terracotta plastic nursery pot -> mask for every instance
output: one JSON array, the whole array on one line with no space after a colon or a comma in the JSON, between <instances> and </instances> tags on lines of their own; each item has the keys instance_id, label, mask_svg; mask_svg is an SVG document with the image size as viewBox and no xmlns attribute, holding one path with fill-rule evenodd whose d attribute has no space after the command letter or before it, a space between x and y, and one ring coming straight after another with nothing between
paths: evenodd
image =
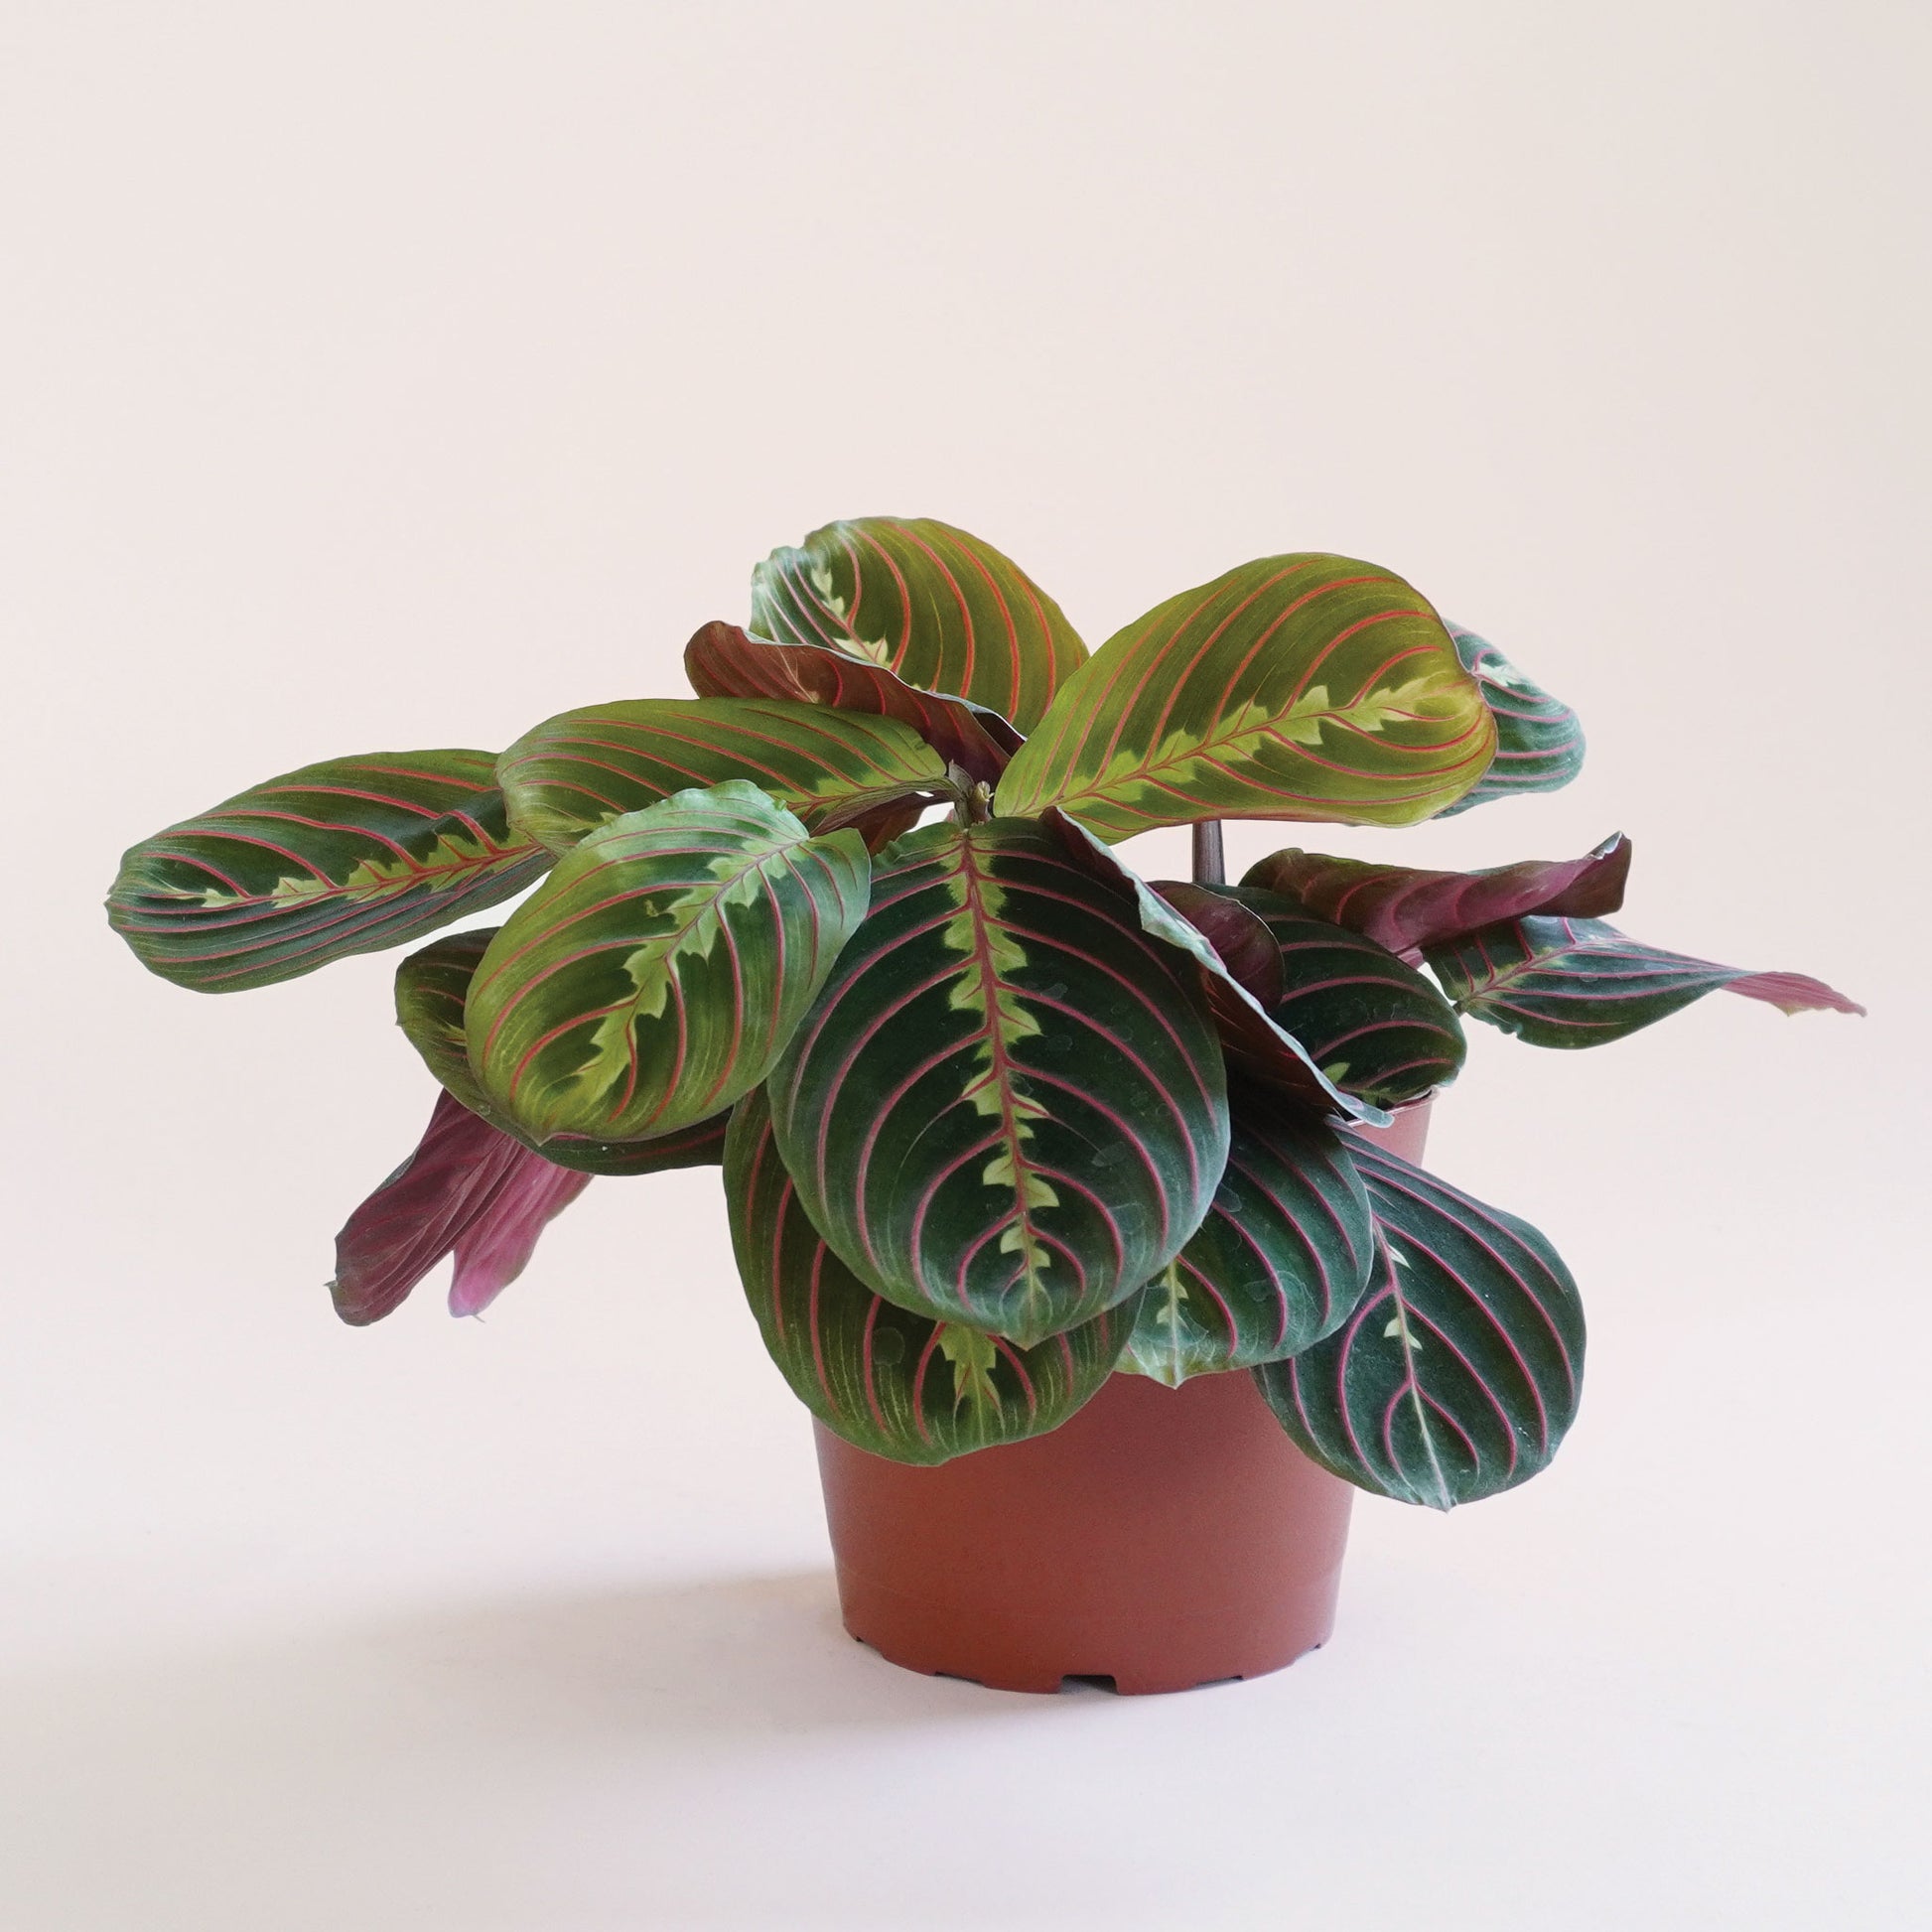
<instances>
[{"instance_id":1,"label":"terracotta plastic nursery pot","mask_svg":"<svg viewBox=\"0 0 1932 1932\"><path fill-rule=\"evenodd\" d=\"M897 1665L1015 1691L1053 1692L1069 1677L1110 1679L1122 1694L1163 1692L1278 1671L1331 1634L1353 1489L1299 1452L1246 1372L1197 1377L1173 1390L1141 1376L1116 1375L1074 1416L1051 1434L918 1468L876 1456L818 1428L818 1454L845 1628ZM1429 1124L1427 1103L1372 1136L1402 1157L1420 1161Z\"/></svg>"}]
</instances>

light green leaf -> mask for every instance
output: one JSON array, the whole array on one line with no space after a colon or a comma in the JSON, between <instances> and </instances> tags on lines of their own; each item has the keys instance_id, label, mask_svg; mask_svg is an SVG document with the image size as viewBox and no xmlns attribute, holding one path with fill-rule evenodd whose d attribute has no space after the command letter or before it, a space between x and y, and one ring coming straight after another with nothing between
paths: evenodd
<instances>
[{"instance_id":1,"label":"light green leaf","mask_svg":"<svg viewBox=\"0 0 1932 1932\"><path fill-rule=\"evenodd\" d=\"M767 791L814 832L888 824L895 836L928 799L955 796L944 760L911 726L900 720L776 699L706 699L619 701L560 714L524 735L502 755L495 767L514 825L555 852L565 852L596 827L684 791L743 779Z\"/></svg>"},{"instance_id":2,"label":"light green leaf","mask_svg":"<svg viewBox=\"0 0 1932 1932\"><path fill-rule=\"evenodd\" d=\"M851 829L817 838L758 786L735 780L619 818L586 838L503 926L484 954L469 992L466 1031L472 1064L490 1106L540 1144L566 1133L608 1142L662 1134L706 1120L762 1080L864 915L869 868L862 838Z\"/></svg>"},{"instance_id":3,"label":"light green leaf","mask_svg":"<svg viewBox=\"0 0 1932 1932\"><path fill-rule=\"evenodd\" d=\"M468 992L477 968L500 926L447 935L404 959L398 966L395 989L398 1024L446 1091L467 1109L558 1166L602 1175L634 1176L676 1169L721 1164L728 1113L661 1135L620 1143L561 1134L540 1145L491 1106L470 1064L465 1023Z\"/></svg>"},{"instance_id":4,"label":"light green leaf","mask_svg":"<svg viewBox=\"0 0 1932 1932\"><path fill-rule=\"evenodd\" d=\"M1085 648L1057 605L1009 559L975 536L931 519L868 517L834 523L810 534L800 548L777 550L754 571L751 630L777 641L832 646L883 666L912 685L973 700L1027 733L1045 710L1055 691L1086 657Z\"/></svg>"},{"instance_id":5,"label":"light green leaf","mask_svg":"<svg viewBox=\"0 0 1932 1932\"><path fill-rule=\"evenodd\" d=\"M1171 600L1112 637L1068 682L1000 780L997 811L1033 815L1057 804L1108 839L1208 818L1239 817L1403 825L1428 817L1456 799L1483 775L1495 747L1495 724L1442 621L1428 602L1398 577L1353 559L1311 552L1262 559Z\"/></svg>"}]
</instances>

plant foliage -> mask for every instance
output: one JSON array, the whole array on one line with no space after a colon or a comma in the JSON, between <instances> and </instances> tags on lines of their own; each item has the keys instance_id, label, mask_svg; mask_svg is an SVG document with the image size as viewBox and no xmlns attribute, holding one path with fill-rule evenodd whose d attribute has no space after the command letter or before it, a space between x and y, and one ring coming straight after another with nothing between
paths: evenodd
<instances>
[{"instance_id":1,"label":"plant foliage","mask_svg":"<svg viewBox=\"0 0 1932 1932\"><path fill-rule=\"evenodd\" d=\"M930 1464L1057 1428L1117 1372L1160 1380L1252 1371L1290 1436L1326 1468L1373 1492L1440 1508L1508 1489L1546 1465L1577 1411L1585 1334L1575 1284L1546 1237L1379 1146L1375 1133L1456 1077L1468 1019L1559 1048L1616 1039L1720 988L1790 1011L1861 1009L1814 979L1731 969L1639 943L1603 922L1624 903L1630 845L1457 874L1285 848L1241 880L1144 881L1115 847L1138 832L1233 817L1393 827L1571 781L1584 756L1575 714L1391 571L1325 552L1262 557L1161 603L1089 654L1053 598L990 543L928 518L832 522L756 567L747 623L706 622L683 650L693 697L635 696L553 715L505 750L367 755L310 765L242 792L131 849L108 896L110 921L154 973L202 992L262 987L354 953L407 944L535 887L496 926L449 930L400 960L395 1014L439 1089L421 1145L344 1225L332 1293L344 1320L375 1321L448 1258L456 1312L479 1312L525 1267L543 1226L597 1176L721 1165L739 1270L760 1335L783 1376L822 1425L876 1454Z\"/></svg>"}]
</instances>

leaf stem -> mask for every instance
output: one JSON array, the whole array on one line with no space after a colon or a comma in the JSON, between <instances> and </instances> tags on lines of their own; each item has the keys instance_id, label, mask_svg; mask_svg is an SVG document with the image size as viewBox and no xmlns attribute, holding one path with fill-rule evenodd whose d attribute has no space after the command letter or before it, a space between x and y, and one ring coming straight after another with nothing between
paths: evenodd
<instances>
[{"instance_id":1,"label":"leaf stem","mask_svg":"<svg viewBox=\"0 0 1932 1932\"><path fill-rule=\"evenodd\" d=\"M1216 818L1196 822L1192 827L1192 879L1197 884L1220 885L1225 883L1225 863L1222 822Z\"/></svg>"}]
</instances>

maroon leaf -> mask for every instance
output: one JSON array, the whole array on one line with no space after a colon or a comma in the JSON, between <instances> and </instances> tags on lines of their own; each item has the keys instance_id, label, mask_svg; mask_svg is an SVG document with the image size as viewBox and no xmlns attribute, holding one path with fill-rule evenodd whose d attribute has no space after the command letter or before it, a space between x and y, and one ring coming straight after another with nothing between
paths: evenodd
<instances>
[{"instance_id":1,"label":"maroon leaf","mask_svg":"<svg viewBox=\"0 0 1932 1932\"><path fill-rule=\"evenodd\" d=\"M1280 1003L1285 993L1281 948L1263 918L1249 907L1206 886L1180 881L1154 881L1151 888L1206 937L1230 974L1263 1006L1271 1009Z\"/></svg>"},{"instance_id":2,"label":"maroon leaf","mask_svg":"<svg viewBox=\"0 0 1932 1932\"><path fill-rule=\"evenodd\" d=\"M1394 952L1412 958L1424 948L1448 943L1487 925L1532 915L1595 918L1620 908L1631 856L1630 841L1618 833L1582 858L1563 862L1526 861L1503 867L1467 873L1423 870L1370 863L1291 849L1265 857L1246 873L1242 885L1264 888L1298 899L1309 911L1367 936Z\"/></svg>"},{"instance_id":3,"label":"maroon leaf","mask_svg":"<svg viewBox=\"0 0 1932 1932\"><path fill-rule=\"evenodd\" d=\"M685 648L685 668L690 684L701 697L772 698L892 718L912 728L945 759L975 779L994 784L1024 739L1002 715L970 701L930 692L908 683L884 665L830 645L776 641L752 635L738 626L715 620L698 629Z\"/></svg>"},{"instance_id":4,"label":"maroon leaf","mask_svg":"<svg viewBox=\"0 0 1932 1932\"><path fill-rule=\"evenodd\" d=\"M526 1266L543 1226L587 1186L592 1175L558 1167L487 1124L443 1091L417 1151L353 1212L337 1238L337 1276L330 1286L337 1312L351 1325L366 1325L391 1312L441 1260L453 1254L456 1264L449 1303L454 1314L480 1313Z\"/></svg>"}]
</instances>

